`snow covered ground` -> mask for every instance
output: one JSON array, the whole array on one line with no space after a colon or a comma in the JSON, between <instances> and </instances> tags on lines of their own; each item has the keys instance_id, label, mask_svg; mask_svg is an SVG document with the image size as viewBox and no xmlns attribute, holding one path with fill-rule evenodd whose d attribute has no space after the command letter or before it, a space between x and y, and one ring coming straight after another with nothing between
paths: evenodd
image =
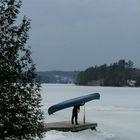
<instances>
[{"instance_id":1,"label":"snow covered ground","mask_svg":"<svg viewBox=\"0 0 140 140\"><path fill-rule=\"evenodd\" d=\"M48 116L47 110L50 106L65 100L84 95L97 92L101 94L101 99L99 100L95 100L87 103L86 106L86 121L90 122L94 122L98 123L97 131L86 130L79 132L76 133L72 132L68 132L50 131L46 133L44 140L139 140L140 136L140 88L136 88L122 87L121 88L115 87L97 87L77 86L70 84L42 84L42 88L41 93L43 100L43 108L45 115L45 121L48 122L67 121L71 120L71 112L72 108L62 110L57 112L53 115ZM81 110L79 114L79 118L78 120L82 121L83 119L83 107L81 107Z\"/></svg>"}]
</instances>

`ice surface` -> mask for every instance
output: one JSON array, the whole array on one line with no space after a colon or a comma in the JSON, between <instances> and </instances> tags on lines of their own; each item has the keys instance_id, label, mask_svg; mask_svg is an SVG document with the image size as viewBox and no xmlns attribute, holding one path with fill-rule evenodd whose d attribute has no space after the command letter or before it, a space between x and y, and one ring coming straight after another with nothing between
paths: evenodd
<instances>
[{"instance_id":1,"label":"ice surface","mask_svg":"<svg viewBox=\"0 0 140 140\"><path fill-rule=\"evenodd\" d=\"M89 86L91 87L85 86L77 86L70 84L42 84L42 88L41 93L43 100L43 108L45 116L45 120L48 124L50 122L65 121L69 121L71 118L71 112L72 108L65 109L57 112L53 115L48 115L47 111L50 106L65 100L84 95L97 92L101 94L101 98L100 100L96 100L86 103L86 121L90 122L94 122L98 123L97 131L95 131L87 130L75 133L70 132L66 132L50 131L46 133L44 140L139 140L140 136L140 88L121 87L101 87ZM82 121L83 119L83 107L81 107L81 110L79 114L79 118L78 120Z\"/></svg>"}]
</instances>

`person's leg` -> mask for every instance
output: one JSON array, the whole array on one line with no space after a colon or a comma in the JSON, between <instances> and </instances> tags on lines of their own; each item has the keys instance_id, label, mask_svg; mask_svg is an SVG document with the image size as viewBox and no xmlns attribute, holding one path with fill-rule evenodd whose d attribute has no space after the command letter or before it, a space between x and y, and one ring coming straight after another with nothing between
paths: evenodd
<instances>
[{"instance_id":1,"label":"person's leg","mask_svg":"<svg viewBox=\"0 0 140 140\"><path fill-rule=\"evenodd\" d=\"M72 116L71 123L74 124L74 114L72 112Z\"/></svg>"},{"instance_id":2,"label":"person's leg","mask_svg":"<svg viewBox=\"0 0 140 140\"><path fill-rule=\"evenodd\" d=\"M78 113L76 113L75 116L75 124L78 125L78 120L77 122L78 118Z\"/></svg>"}]
</instances>

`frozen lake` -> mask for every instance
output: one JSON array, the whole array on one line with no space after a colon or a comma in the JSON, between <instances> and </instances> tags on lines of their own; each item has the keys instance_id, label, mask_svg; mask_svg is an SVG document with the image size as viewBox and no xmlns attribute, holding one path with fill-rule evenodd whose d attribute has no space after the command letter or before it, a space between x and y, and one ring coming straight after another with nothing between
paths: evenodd
<instances>
[{"instance_id":1,"label":"frozen lake","mask_svg":"<svg viewBox=\"0 0 140 140\"><path fill-rule=\"evenodd\" d=\"M98 123L97 131L86 130L77 133L67 132L50 131L46 133L46 138L45 136L44 140L97 140L139 140L140 136L140 88L118 87L107 87L81 86L77 86L70 84L42 84L42 88L41 93L43 100L43 108L45 116L45 121L49 123L49 122L64 121L70 121L71 119L71 114L72 108L62 110L57 112L53 115L48 115L47 111L49 107L55 104L65 100L84 95L97 92L101 94L101 98L100 100L96 100L86 103L86 121L90 122L94 122ZM83 120L83 107L81 107L81 111L80 111L78 120L81 121Z\"/></svg>"}]
</instances>

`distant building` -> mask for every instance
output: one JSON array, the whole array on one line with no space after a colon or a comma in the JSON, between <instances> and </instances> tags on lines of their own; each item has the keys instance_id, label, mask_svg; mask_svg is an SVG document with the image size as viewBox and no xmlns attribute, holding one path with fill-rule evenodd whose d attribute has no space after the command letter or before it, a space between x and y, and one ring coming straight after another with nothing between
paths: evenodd
<instances>
[{"instance_id":1,"label":"distant building","mask_svg":"<svg viewBox=\"0 0 140 140\"><path fill-rule=\"evenodd\" d=\"M127 80L127 82L128 86L133 87L135 87L136 83L136 81L134 80Z\"/></svg>"},{"instance_id":2,"label":"distant building","mask_svg":"<svg viewBox=\"0 0 140 140\"><path fill-rule=\"evenodd\" d=\"M89 86L102 86L104 82L102 81L104 80L94 80L90 81L86 84Z\"/></svg>"},{"instance_id":3,"label":"distant building","mask_svg":"<svg viewBox=\"0 0 140 140\"><path fill-rule=\"evenodd\" d=\"M73 79L72 79L68 77L59 75L55 75L56 81L58 83L73 83L74 82Z\"/></svg>"}]
</instances>

